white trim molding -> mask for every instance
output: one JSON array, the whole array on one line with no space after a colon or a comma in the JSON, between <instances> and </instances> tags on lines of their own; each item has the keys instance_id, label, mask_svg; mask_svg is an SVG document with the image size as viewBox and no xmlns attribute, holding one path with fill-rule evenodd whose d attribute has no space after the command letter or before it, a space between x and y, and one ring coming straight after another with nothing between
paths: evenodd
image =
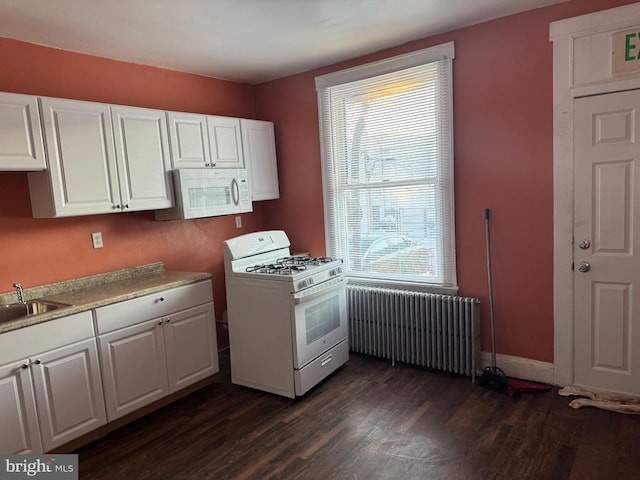
<instances>
[{"instance_id":1,"label":"white trim molding","mask_svg":"<svg viewBox=\"0 0 640 480\"><path fill-rule=\"evenodd\" d=\"M539 361L525 358L501 354L496 354L496 365L504 372L507 377L515 378L549 384L555 384L554 366L552 363ZM492 356L491 352L481 352L481 365L491 365L492 360Z\"/></svg>"},{"instance_id":2,"label":"white trim molding","mask_svg":"<svg viewBox=\"0 0 640 480\"><path fill-rule=\"evenodd\" d=\"M572 264L573 260L574 196L574 138L574 99L583 96L640 88L640 74L613 76L611 70L612 33L640 25L640 2L629 5L550 23L550 39L553 43L553 82L554 138L553 142L554 200L554 354L553 383L557 385L572 385L574 378L574 292Z\"/></svg>"},{"instance_id":3,"label":"white trim molding","mask_svg":"<svg viewBox=\"0 0 640 480\"><path fill-rule=\"evenodd\" d=\"M319 76L315 78L316 90L363 79L396 71L444 59L451 59L455 58L455 51L454 42L449 42L444 44L392 57L378 61Z\"/></svg>"}]
</instances>

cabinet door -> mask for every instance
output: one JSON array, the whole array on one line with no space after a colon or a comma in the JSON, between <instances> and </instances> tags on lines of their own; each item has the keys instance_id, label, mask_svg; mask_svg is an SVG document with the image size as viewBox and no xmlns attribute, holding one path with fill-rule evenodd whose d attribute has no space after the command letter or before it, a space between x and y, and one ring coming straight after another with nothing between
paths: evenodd
<instances>
[{"instance_id":1,"label":"cabinet door","mask_svg":"<svg viewBox=\"0 0 640 480\"><path fill-rule=\"evenodd\" d=\"M212 165L219 168L244 168L245 163L243 154L239 119L230 117L207 116L208 135Z\"/></svg>"},{"instance_id":2,"label":"cabinet door","mask_svg":"<svg viewBox=\"0 0 640 480\"><path fill-rule=\"evenodd\" d=\"M97 103L49 98L42 98L41 103L49 164L50 184L45 186L40 183L29 184L32 191L32 204L35 216L67 216L106 213L117 211L120 203L109 106ZM46 208L40 206L38 202L47 203L51 194L54 206L53 212L48 212ZM33 176L34 181L40 177Z\"/></svg>"},{"instance_id":3,"label":"cabinet door","mask_svg":"<svg viewBox=\"0 0 640 480\"><path fill-rule=\"evenodd\" d=\"M27 360L20 362L16 362L0 367L0 451L4 454L18 454L39 453L43 452L41 444L32 385L31 372Z\"/></svg>"},{"instance_id":4,"label":"cabinet door","mask_svg":"<svg viewBox=\"0 0 640 480\"><path fill-rule=\"evenodd\" d=\"M111 421L136 410L165 396L169 393L166 369L166 358L161 320L152 320L99 336L105 400L108 420Z\"/></svg>"},{"instance_id":5,"label":"cabinet door","mask_svg":"<svg viewBox=\"0 0 640 480\"><path fill-rule=\"evenodd\" d=\"M39 114L38 115L37 97L33 96L7 93L0 93L0 171L19 171L44 170L46 166Z\"/></svg>"},{"instance_id":6,"label":"cabinet door","mask_svg":"<svg viewBox=\"0 0 640 480\"><path fill-rule=\"evenodd\" d=\"M279 191L274 129L273 123L262 121L241 119L242 135L242 142L246 166L249 172L250 183L253 201L273 199L279 198Z\"/></svg>"},{"instance_id":7,"label":"cabinet door","mask_svg":"<svg viewBox=\"0 0 640 480\"><path fill-rule=\"evenodd\" d=\"M218 372L219 368L213 302L167 316L164 324L169 383L172 393Z\"/></svg>"},{"instance_id":8,"label":"cabinet door","mask_svg":"<svg viewBox=\"0 0 640 480\"><path fill-rule=\"evenodd\" d=\"M169 208L173 206L173 189L170 177L171 164L165 111L131 107L111 106L120 193L122 211L136 211Z\"/></svg>"},{"instance_id":9,"label":"cabinet door","mask_svg":"<svg viewBox=\"0 0 640 480\"><path fill-rule=\"evenodd\" d=\"M169 127L170 142L173 168L201 168L211 166L206 115L178 112L168 112L167 116Z\"/></svg>"},{"instance_id":10,"label":"cabinet door","mask_svg":"<svg viewBox=\"0 0 640 480\"><path fill-rule=\"evenodd\" d=\"M92 338L35 356L32 365L35 393L38 410L43 447L47 451L68 442L105 424L106 418L96 343L94 338Z\"/></svg>"}]
</instances>

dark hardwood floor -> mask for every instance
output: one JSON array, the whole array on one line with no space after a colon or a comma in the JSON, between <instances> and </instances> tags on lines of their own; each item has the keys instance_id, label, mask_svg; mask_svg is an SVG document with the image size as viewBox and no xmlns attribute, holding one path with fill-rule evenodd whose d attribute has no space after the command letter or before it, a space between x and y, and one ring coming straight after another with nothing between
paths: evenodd
<instances>
[{"instance_id":1,"label":"dark hardwood floor","mask_svg":"<svg viewBox=\"0 0 640 480\"><path fill-rule=\"evenodd\" d=\"M222 372L216 376L214 384L117 430L78 450L80 479L304 479L375 480L438 479L640 479L640 416L625 415L591 408L571 409L567 398L557 395L557 390L509 397L472 384L469 378L436 373L409 366L393 367L384 360L353 354L347 364L304 397L296 401L230 384L228 361L221 355Z\"/></svg>"}]
</instances>

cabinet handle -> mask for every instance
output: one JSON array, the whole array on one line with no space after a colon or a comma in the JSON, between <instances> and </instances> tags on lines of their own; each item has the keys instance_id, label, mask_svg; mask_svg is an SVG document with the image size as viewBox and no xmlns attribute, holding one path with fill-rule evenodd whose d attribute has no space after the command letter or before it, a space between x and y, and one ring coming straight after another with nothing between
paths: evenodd
<instances>
[{"instance_id":1,"label":"cabinet handle","mask_svg":"<svg viewBox=\"0 0 640 480\"><path fill-rule=\"evenodd\" d=\"M128 203L127 205L126 203L124 206L123 204L123 209L128 209L129 207Z\"/></svg>"},{"instance_id":2,"label":"cabinet handle","mask_svg":"<svg viewBox=\"0 0 640 480\"><path fill-rule=\"evenodd\" d=\"M113 208L114 209L120 209L120 205L119 204L113 205L112 209Z\"/></svg>"},{"instance_id":3,"label":"cabinet handle","mask_svg":"<svg viewBox=\"0 0 640 480\"><path fill-rule=\"evenodd\" d=\"M37 365L41 364L41 361L42 360L38 359L33 362Z\"/></svg>"},{"instance_id":4,"label":"cabinet handle","mask_svg":"<svg viewBox=\"0 0 640 480\"><path fill-rule=\"evenodd\" d=\"M165 297L160 297L159 301L160 300L162 303L165 299Z\"/></svg>"},{"instance_id":5,"label":"cabinet handle","mask_svg":"<svg viewBox=\"0 0 640 480\"><path fill-rule=\"evenodd\" d=\"M170 323L171 321L170 317L169 319L168 317L166 320L166 323Z\"/></svg>"},{"instance_id":6,"label":"cabinet handle","mask_svg":"<svg viewBox=\"0 0 640 480\"><path fill-rule=\"evenodd\" d=\"M162 319L161 321L159 321L158 325L162 325L163 323Z\"/></svg>"},{"instance_id":7,"label":"cabinet handle","mask_svg":"<svg viewBox=\"0 0 640 480\"><path fill-rule=\"evenodd\" d=\"M27 363L25 363L20 366L22 367L20 368L25 369L29 368L29 364Z\"/></svg>"}]
</instances>

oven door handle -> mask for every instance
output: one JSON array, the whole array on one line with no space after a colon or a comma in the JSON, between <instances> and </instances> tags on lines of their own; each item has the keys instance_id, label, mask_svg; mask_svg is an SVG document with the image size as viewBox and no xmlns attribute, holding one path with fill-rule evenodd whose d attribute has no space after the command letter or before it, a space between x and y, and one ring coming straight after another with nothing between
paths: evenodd
<instances>
[{"instance_id":1,"label":"oven door handle","mask_svg":"<svg viewBox=\"0 0 640 480\"><path fill-rule=\"evenodd\" d=\"M346 278L342 277L342 278L334 280L336 282L331 285L316 291L312 293L307 294L301 293L303 294L294 294L294 300L296 305L322 297L335 291L346 287Z\"/></svg>"}]
</instances>

